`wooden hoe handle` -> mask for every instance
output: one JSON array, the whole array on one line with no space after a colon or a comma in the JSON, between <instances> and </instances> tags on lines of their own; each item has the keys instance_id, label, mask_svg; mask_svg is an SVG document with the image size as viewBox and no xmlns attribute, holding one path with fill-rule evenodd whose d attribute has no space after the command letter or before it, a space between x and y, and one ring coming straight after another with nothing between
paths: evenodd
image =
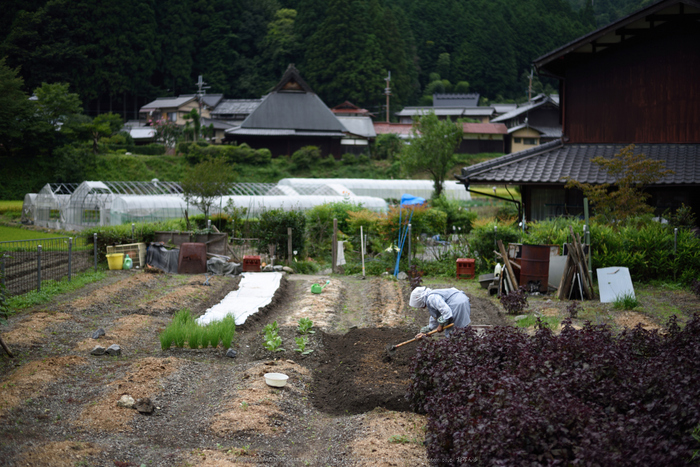
<instances>
[{"instance_id":1,"label":"wooden hoe handle","mask_svg":"<svg viewBox=\"0 0 700 467\"><path fill-rule=\"evenodd\" d=\"M398 348L405 345L413 342L418 340L417 337L399 344L395 345L394 348ZM439 331L436 329L434 330L429 332L424 335L429 336ZM454 323L452 323L448 325L443 327L443 330L448 328L453 327Z\"/></svg>"}]
</instances>

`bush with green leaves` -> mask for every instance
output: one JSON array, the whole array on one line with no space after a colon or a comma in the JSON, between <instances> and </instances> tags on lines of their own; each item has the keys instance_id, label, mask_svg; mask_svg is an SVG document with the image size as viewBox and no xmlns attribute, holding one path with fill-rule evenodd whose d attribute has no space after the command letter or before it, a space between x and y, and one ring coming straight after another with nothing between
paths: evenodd
<instances>
[{"instance_id":1,"label":"bush with green leaves","mask_svg":"<svg viewBox=\"0 0 700 467\"><path fill-rule=\"evenodd\" d=\"M142 242L150 242L154 241L156 231L178 230L182 229L178 220L153 223L134 223L134 235L132 239L132 228L131 224L126 224L115 226L104 226L91 228L84 231L80 234L86 237L89 244L93 243L93 234L97 232L97 237L98 257L103 259L106 254L106 247L116 244L126 244Z\"/></svg>"},{"instance_id":2,"label":"bush with green leaves","mask_svg":"<svg viewBox=\"0 0 700 467\"><path fill-rule=\"evenodd\" d=\"M321 153L320 149L316 146L306 146L296 151L292 154L291 159L297 169L309 169L314 164L321 159Z\"/></svg>"},{"instance_id":3,"label":"bush with green leaves","mask_svg":"<svg viewBox=\"0 0 700 467\"><path fill-rule=\"evenodd\" d=\"M393 161L397 159L403 148L404 144L400 137L396 134L390 133L392 134L378 134L372 148L373 157L376 159Z\"/></svg>"},{"instance_id":4,"label":"bush with green leaves","mask_svg":"<svg viewBox=\"0 0 700 467\"><path fill-rule=\"evenodd\" d=\"M251 233L253 237L258 239L256 247L259 252L268 253L268 245L275 245L275 255L279 258L288 258L288 228L292 227L292 248L300 252L304 252L304 241L306 230L306 216L302 211L294 210L288 211L281 209L268 209L260 213L257 224L253 224Z\"/></svg>"},{"instance_id":5,"label":"bush with green leaves","mask_svg":"<svg viewBox=\"0 0 700 467\"><path fill-rule=\"evenodd\" d=\"M443 211L446 215L446 232L452 232L454 227L460 227L462 233L467 234L472 230L472 226L477 217L477 213L473 211L469 211L464 207L462 202L455 200L448 200L443 193L440 197L432 199L430 203L433 208Z\"/></svg>"},{"instance_id":6,"label":"bush with green leaves","mask_svg":"<svg viewBox=\"0 0 700 467\"><path fill-rule=\"evenodd\" d=\"M331 241L333 233L333 218L337 219L338 223L338 230L343 233L350 232L348 221L351 212L357 212L365 210L362 206L348 202L336 202L316 206L305 213L306 219L306 245L309 256L319 260L330 258L331 246Z\"/></svg>"},{"instance_id":7,"label":"bush with green leaves","mask_svg":"<svg viewBox=\"0 0 700 467\"><path fill-rule=\"evenodd\" d=\"M467 238L474 258L477 272L492 272L496 262L496 258L493 252L498 250L496 244L496 240L501 240L504 246L507 248L508 243L520 243L521 232L517 227L501 223L497 223L496 221L474 227ZM494 226L498 228L495 231Z\"/></svg>"}]
</instances>

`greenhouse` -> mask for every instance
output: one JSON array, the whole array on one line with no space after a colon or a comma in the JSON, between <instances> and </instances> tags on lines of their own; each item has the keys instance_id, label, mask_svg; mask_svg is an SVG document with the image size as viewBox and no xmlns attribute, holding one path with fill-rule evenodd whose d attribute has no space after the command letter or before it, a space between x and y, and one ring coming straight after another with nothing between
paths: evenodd
<instances>
[{"instance_id":1,"label":"greenhouse","mask_svg":"<svg viewBox=\"0 0 700 467\"><path fill-rule=\"evenodd\" d=\"M22 209L21 218L20 220L22 224L34 224L36 204L37 193L27 193L24 198Z\"/></svg>"},{"instance_id":2,"label":"greenhouse","mask_svg":"<svg viewBox=\"0 0 700 467\"><path fill-rule=\"evenodd\" d=\"M298 191L302 190L306 191L327 190L329 186L333 186L335 191L344 189L351 195L376 197L384 199L401 199L404 193L429 199L434 191L432 180L389 180L367 179L339 179L287 178L279 181L278 185L287 185ZM463 185L455 181L444 181L443 192L448 200L469 200L472 198Z\"/></svg>"},{"instance_id":3,"label":"greenhouse","mask_svg":"<svg viewBox=\"0 0 700 467\"><path fill-rule=\"evenodd\" d=\"M37 193L35 202L34 213L34 224L38 226L56 229L61 229L65 228L65 209L68 204L72 194L78 186L77 184L65 183L59 183L55 184L47 184Z\"/></svg>"}]
</instances>

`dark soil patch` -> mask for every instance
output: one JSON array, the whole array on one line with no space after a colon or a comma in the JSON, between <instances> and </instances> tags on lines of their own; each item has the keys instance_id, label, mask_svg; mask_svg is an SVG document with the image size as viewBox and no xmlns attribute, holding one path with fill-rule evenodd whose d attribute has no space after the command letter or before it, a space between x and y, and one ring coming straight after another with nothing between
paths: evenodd
<instances>
[{"instance_id":1,"label":"dark soil patch","mask_svg":"<svg viewBox=\"0 0 700 467\"><path fill-rule=\"evenodd\" d=\"M335 415L363 413L379 407L397 411L410 411L409 405L405 397L409 381L409 371L411 360L415 354L415 344L409 344L393 351L390 358L385 358L387 354L387 347L414 338L414 333L392 328L355 328L343 335L323 334L323 362L314 372L312 387L312 403L318 410Z\"/></svg>"}]
</instances>

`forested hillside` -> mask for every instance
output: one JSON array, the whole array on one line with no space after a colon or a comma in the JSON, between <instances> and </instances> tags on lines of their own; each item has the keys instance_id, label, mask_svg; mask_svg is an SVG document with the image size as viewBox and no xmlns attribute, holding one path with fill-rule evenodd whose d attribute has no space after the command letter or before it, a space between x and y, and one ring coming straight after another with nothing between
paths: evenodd
<instances>
[{"instance_id":1,"label":"forested hillside","mask_svg":"<svg viewBox=\"0 0 700 467\"><path fill-rule=\"evenodd\" d=\"M383 102L384 77L392 70L392 108L417 104L434 92L470 90L492 100L523 98L531 60L595 28L597 20L612 19L611 12L628 10L643 0L600 0L593 9L585 0L120 0L4 0L0 24L0 57L7 56L7 66L18 69L28 93L43 83L69 82L71 92L79 93L88 116L111 111L133 119L139 107L158 96L192 93L200 73L210 86L209 93L221 93L230 98L260 97L274 85L290 62L295 63L309 83L330 107L347 100L374 110Z\"/></svg>"}]
</instances>

